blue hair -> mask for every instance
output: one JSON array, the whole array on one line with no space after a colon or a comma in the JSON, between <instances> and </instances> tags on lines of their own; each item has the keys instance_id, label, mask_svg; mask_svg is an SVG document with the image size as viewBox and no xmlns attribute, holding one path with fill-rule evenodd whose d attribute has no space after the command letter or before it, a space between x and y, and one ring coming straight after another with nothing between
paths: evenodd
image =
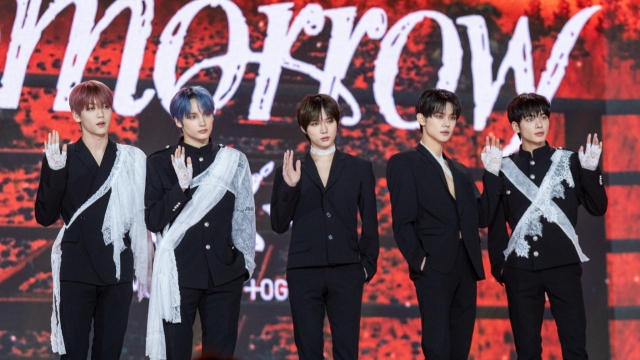
<instances>
[{"instance_id":1,"label":"blue hair","mask_svg":"<svg viewBox=\"0 0 640 360\"><path fill-rule=\"evenodd\" d=\"M213 114L215 111L215 105L211 94L206 89L201 86L189 86L181 89L175 94L170 103L170 113L172 118L177 118L181 123L187 115L191 113L191 105L190 100L194 98L197 100L203 113L209 113Z\"/></svg>"}]
</instances>

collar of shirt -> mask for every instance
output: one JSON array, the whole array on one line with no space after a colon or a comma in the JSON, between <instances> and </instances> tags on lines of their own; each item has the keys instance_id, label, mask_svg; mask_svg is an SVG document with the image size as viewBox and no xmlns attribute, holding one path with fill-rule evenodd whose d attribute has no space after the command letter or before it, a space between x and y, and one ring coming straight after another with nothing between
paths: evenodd
<instances>
[{"instance_id":1,"label":"collar of shirt","mask_svg":"<svg viewBox=\"0 0 640 360\"><path fill-rule=\"evenodd\" d=\"M434 152L421 141L420 140L420 144L423 146L431 153L441 166L443 170L449 177L453 179L452 173L451 171L445 163L445 162L444 158L442 154L438 157Z\"/></svg>"},{"instance_id":2,"label":"collar of shirt","mask_svg":"<svg viewBox=\"0 0 640 360\"><path fill-rule=\"evenodd\" d=\"M195 177L207 168L213 163L218 147L212 143L210 138L208 144L204 146L198 148L185 143L184 138L180 138L179 145L184 147L185 151L185 158L190 157L192 162L193 170L193 176Z\"/></svg>"},{"instance_id":3,"label":"collar of shirt","mask_svg":"<svg viewBox=\"0 0 640 360\"><path fill-rule=\"evenodd\" d=\"M519 149L518 155L524 158L529 159L534 158L532 159L537 159L541 157L546 157L551 154L550 153L552 149L547 141L546 143L545 141L545 145L541 147L534 150L533 149L533 154L530 152L522 149L522 144L520 147L520 151Z\"/></svg>"}]
</instances>

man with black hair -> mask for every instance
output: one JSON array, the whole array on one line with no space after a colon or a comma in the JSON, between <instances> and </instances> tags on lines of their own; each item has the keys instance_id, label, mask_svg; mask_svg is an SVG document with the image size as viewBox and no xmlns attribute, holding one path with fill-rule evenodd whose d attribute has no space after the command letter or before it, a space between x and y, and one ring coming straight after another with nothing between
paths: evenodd
<instances>
[{"instance_id":1,"label":"man with black hair","mask_svg":"<svg viewBox=\"0 0 640 360\"><path fill-rule=\"evenodd\" d=\"M506 287L510 318L518 359L542 359L541 333L546 293L557 326L564 359L587 359L586 346L586 320L581 283L581 263L588 260L581 250L575 228L579 206L583 205L588 212L595 216L603 216L607 207L607 198L598 164L602 146L596 135L588 135L586 149L580 148L579 153L549 146L546 140L549 130L550 103L542 96L533 93L517 95L508 105L508 117L512 127L523 141L519 151L502 159L500 176L503 180L500 201L495 217L489 228L489 251L493 276ZM512 233L508 234L506 223L511 227Z\"/></svg>"},{"instance_id":2,"label":"man with black hair","mask_svg":"<svg viewBox=\"0 0 640 360\"><path fill-rule=\"evenodd\" d=\"M498 176L502 151L498 140L486 138L486 146L481 155L486 170L483 177L484 194L480 195L469 170L463 165L445 155L443 151L444 144L450 140L461 112L459 100L455 94L447 90L431 89L422 93L416 106L417 119L421 128L421 142L415 149L392 156L388 162L387 179L391 200L394 236L399 248L409 265L410 277L415 284L422 322L422 349L427 359L468 359L476 313L476 281L485 278L482 261L478 227L487 227L498 204L501 180Z\"/></svg>"}]
</instances>

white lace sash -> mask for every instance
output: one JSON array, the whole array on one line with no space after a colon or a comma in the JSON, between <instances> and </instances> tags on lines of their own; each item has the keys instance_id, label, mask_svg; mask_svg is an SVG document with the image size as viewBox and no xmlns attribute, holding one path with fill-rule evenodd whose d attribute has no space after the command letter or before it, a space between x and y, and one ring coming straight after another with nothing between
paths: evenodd
<instances>
[{"instance_id":1,"label":"white lace sash","mask_svg":"<svg viewBox=\"0 0 640 360\"><path fill-rule=\"evenodd\" d=\"M531 205L527 209L513 231L508 243L507 247L504 251L505 259L514 251L519 256L528 258L530 247L524 236L542 236L542 224L540 220L542 215L549 223L556 223L571 240L582 262L589 260L581 250L578 240L578 236L573 226L566 215L552 199L555 197L564 198L564 187L561 182L566 180L570 187L574 187L574 182L570 170L570 152L557 149L551 158L552 164L539 189L509 158L503 158L501 170L512 184L531 201Z\"/></svg>"}]
</instances>

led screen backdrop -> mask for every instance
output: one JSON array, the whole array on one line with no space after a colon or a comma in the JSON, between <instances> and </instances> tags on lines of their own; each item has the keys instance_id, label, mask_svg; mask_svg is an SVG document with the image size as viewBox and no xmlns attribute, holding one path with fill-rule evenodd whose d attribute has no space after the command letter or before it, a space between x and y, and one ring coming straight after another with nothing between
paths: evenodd
<instances>
[{"instance_id":1,"label":"led screen backdrop","mask_svg":"<svg viewBox=\"0 0 640 360\"><path fill-rule=\"evenodd\" d=\"M605 217L595 219L582 210L578 231L583 250L592 260L583 265L583 283L588 316L588 346L592 359L640 359L640 157L640 10L635 0L416 1L370 0L303 2L252 1L80 0L0 1L0 7L0 358L53 358L50 349L51 276L50 249L60 224L44 229L35 222L33 209L46 133L56 129L66 141L77 141L81 132L68 111L67 98L74 83L95 78L115 89L114 120L111 126L112 140L136 145L149 154L177 141L180 134L165 111L172 95L184 84L200 84L214 93L217 110L212 141L241 149L249 158L253 175L257 217L256 271L244 291L236 356L245 359L297 359L284 276L289 234L275 235L269 227L269 202L274 169L286 149L294 149L300 157L309 147L296 125L295 108L305 94L324 92L339 100L343 114L337 144L343 151L372 160L376 174L381 245L378 275L365 287L360 350L362 359L392 358L405 359L420 358L420 323L415 294L406 265L392 238L389 199L384 176L387 158L416 145L419 137L413 106L421 90L434 86L455 91L462 99L463 113L446 152L472 169L477 180L483 172L479 156L485 135L496 134L512 152L518 145L506 118L506 103L519 92L537 92L552 99L550 144L575 150L595 131L604 139L603 165L610 207ZM472 359L516 359L503 288L491 278L479 283L477 320L471 354ZM122 358L143 359L147 301L133 302ZM543 328L544 359L562 358L553 318L547 310ZM325 355L331 359L330 333L327 325Z\"/></svg>"}]
</instances>

